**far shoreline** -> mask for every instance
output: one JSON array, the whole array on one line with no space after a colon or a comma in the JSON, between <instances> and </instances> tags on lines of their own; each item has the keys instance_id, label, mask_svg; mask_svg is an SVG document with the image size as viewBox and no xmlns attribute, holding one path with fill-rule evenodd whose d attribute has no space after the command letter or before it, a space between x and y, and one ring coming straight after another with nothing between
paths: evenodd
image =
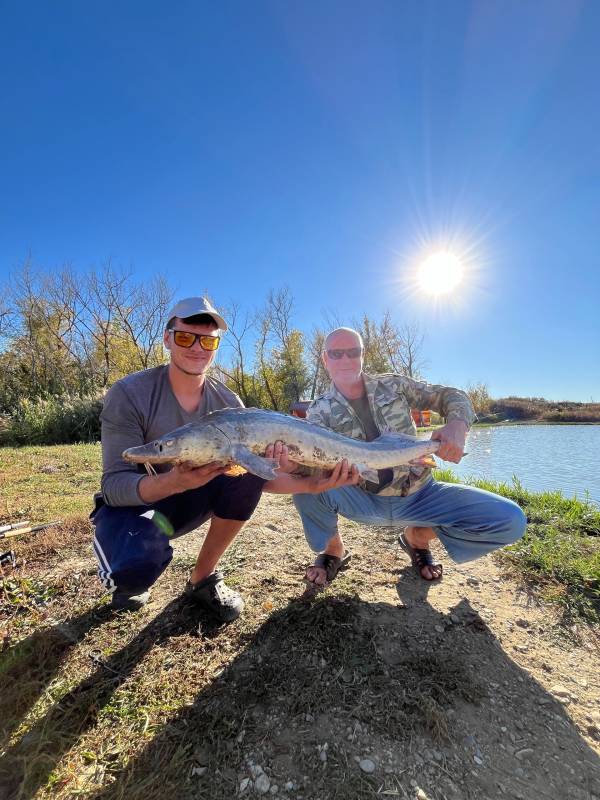
<instances>
[{"instance_id":1,"label":"far shoreline","mask_svg":"<svg viewBox=\"0 0 600 800\"><path fill-rule=\"evenodd\" d=\"M475 422L471 427L500 427L515 426L530 425L563 426L596 426L600 425L600 421L552 421L536 419L524 419L522 420L512 420Z\"/></svg>"}]
</instances>

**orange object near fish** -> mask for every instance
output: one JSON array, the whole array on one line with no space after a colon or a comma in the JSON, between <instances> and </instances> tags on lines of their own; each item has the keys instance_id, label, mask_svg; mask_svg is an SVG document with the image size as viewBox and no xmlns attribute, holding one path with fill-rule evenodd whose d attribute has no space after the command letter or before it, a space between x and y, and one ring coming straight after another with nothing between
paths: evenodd
<instances>
[{"instance_id":1,"label":"orange object near fish","mask_svg":"<svg viewBox=\"0 0 600 800\"><path fill-rule=\"evenodd\" d=\"M223 474L231 477L235 477L240 476L246 473L247 471L245 468L238 464L232 464Z\"/></svg>"}]
</instances>

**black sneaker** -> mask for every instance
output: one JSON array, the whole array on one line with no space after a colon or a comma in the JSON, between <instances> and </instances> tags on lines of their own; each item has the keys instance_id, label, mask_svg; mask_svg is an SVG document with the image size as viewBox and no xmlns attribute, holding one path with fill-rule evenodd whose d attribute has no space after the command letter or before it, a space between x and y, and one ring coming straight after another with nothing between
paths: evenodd
<instances>
[{"instance_id":1,"label":"black sneaker","mask_svg":"<svg viewBox=\"0 0 600 800\"><path fill-rule=\"evenodd\" d=\"M194 585L189 580L185 587L184 594L193 601L209 612L221 622L226 623L235 620L242 612L244 605L241 595L225 585L222 572L214 572Z\"/></svg>"},{"instance_id":2,"label":"black sneaker","mask_svg":"<svg viewBox=\"0 0 600 800\"><path fill-rule=\"evenodd\" d=\"M113 594L110 606L113 610L136 611L140 609L148 602L150 595L150 590L134 593L123 590L116 589Z\"/></svg>"}]
</instances>

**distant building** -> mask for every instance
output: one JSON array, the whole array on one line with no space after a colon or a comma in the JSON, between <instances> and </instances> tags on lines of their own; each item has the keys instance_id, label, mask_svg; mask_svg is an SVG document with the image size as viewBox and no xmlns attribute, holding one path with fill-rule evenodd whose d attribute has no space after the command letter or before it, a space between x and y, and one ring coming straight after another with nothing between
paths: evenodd
<instances>
[{"instance_id":1,"label":"distant building","mask_svg":"<svg viewBox=\"0 0 600 800\"><path fill-rule=\"evenodd\" d=\"M306 414L308 407L312 401L310 400L302 400L294 402L291 406L290 411L291 415L302 418L306 418Z\"/></svg>"}]
</instances>

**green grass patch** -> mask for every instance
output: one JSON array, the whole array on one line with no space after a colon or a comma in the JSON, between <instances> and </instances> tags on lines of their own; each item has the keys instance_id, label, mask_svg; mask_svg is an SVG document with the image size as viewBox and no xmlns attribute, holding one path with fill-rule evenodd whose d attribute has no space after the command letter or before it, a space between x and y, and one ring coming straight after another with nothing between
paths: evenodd
<instances>
[{"instance_id":1,"label":"green grass patch","mask_svg":"<svg viewBox=\"0 0 600 800\"><path fill-rule=\"evenodd\" d=\"M0 448L0 522L27 519L37 523L53 519L64 519L90 514L93 494L99 489L101 474L101 449L99 444L78 444L72 445L10 447Z\"/></svg>"},{"instance_id":2,"label":"green grass patch","mask_svg":"<svg viewBox=\"0 0 600 800\"><path fill-rule=\"evenodd\" d=\"M534 493L526 490L514 476L511 484L471 479L462 482L502 495L518 503L527 516L528 524L525 535L521 541L498 552L495 557L539 592L543 599L559 603L568 618L579 617L591 622L600 622L600 510L591 502L574 498L567 498L557 491ZM448 482L458 482L458 477L449 469L435 471L436 479Z\"/></svg>"}]
</instances>

